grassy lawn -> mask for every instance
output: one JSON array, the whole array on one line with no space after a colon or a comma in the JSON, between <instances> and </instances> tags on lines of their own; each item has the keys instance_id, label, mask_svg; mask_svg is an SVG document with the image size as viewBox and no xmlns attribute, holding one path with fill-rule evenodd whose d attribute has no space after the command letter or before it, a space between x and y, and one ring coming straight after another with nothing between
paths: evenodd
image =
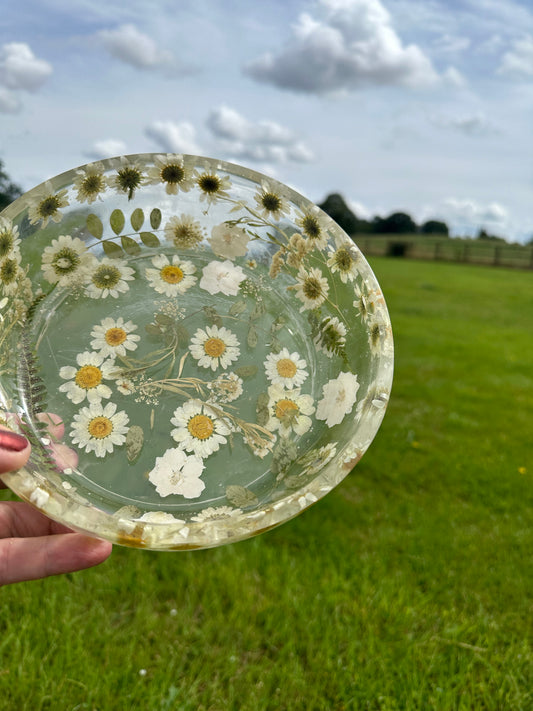
<instances>
[{"instance_id":1,"label":"grassy lawn","mask_svg":"<svg viewBox=\"0 0 533 711\"><path fill-rule=\"evenodd\" d=\"M396 373L393 395L383 426L363 460L335 491L295 520L256 539L218 549L189 553L152 553L118 548L102 567L64 577L6 587L0 591L0 709L23 711L126 710L235 711L297 710L533 710L533 460L531 454L531 424L533 420L533 274L465 265L375 258L371 261L389 303L396 343Z\"/></svg>"}]
</instances>

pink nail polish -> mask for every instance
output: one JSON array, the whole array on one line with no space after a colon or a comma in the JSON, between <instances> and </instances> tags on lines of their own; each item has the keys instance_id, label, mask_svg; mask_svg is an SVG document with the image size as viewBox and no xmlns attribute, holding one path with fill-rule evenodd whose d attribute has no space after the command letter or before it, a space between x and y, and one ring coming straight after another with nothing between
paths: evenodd
<instances>
[{"instance_id":1,"label":"pink nail polish","mask_svg":"<svg viewBox=\"0 0 533 711\"><path fill-rule=\"evenodd\" d=\"M28 440L24 436L7 430L0 430L0 449L2 449L13 452L19 452L25 449L28 445Z\"/></svg>"}]
</instances>

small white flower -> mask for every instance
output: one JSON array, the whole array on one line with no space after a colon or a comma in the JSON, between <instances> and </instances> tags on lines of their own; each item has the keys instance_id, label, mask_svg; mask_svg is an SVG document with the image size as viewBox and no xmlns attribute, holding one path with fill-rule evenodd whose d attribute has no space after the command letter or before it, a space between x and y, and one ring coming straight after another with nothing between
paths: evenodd
<instances>
[{"instance_id":1,"label":"small white flower","mask_svg":"<svg viewBox=\"0 0 533 711\"><path fill-rule=\"evenodd\" d=\"M103 398L109 398L112 393L111 388L102 381L113 378L115 367L112 360L105 361L102 355L86 351L77 355L76 360L79 367L67 366L61 367L59 372L60 378L71 381L60 385L59 392L65 392L72 403L79 404L86 398L91 403L99 402Z\"/></svg>"},{"instance_id":2,"label":"small white flower","mask_svg":"<svg viewBox=\"0 0 533 711\"><path fill-rule=\"evenodd\" d=\"M178 494L190 499L199 497L206 484L200 479L204 466L202 459L194 455L188 455L180 448L171 448L166 451L162 457L157 457L155 465L148 475L149 481L156 486L156 491L162 498L172 494Z\"/></svg>"},{"instance_id":3,"label":"small white flower","mask_svg":"<svg viewBox=\"0 0 533 711\"><path fill-rule=\"evenodd\" d=\"M198 514L192 517L191 520L197 522L201 522L221 520L237 517L242 513L242 510L238 508L233 508L229 506L220 506L218 507L208 507L204 509Z\"/></svg>"},{"instance_id":4,"label":"small white flower","mask_svg":"<svg viewBox=\"0 0 533 711\"><path fill-rule=\"evenodd\" d=\"M322 304L327 297L329 290L328 282L318 267L314 267L307 271L304 267L300 267L297 277L296 296L304 303L300 311L316 308Z\"/></svg>"},{"instance_id":5,"label":"small white flower","mask_svg":"<svg viewBox=\"0 0 533 711\"><path fill-rule=\"evenodd\" d=\"M285 388L290 389L300 387L308 376L307 365L306 361L296 352L290 353L286 347L276 354L272 353L268 355L264 363L267 378L274 384L278 384Z\"/></svg>"},{"instance_id":6,"label":"small white flower","mask_svg":"<svg viewBox=\"0 0 533 711\"><path fill-rule=\"evenodd\" d=\"M248 244L250 237L244 230L236 226L229 226L225 222L212 228L210 240L208 240L214 253L218 256L223 258L232 259L239 256L243 256L247 254Z\"/></svg>"},{"instance_id":7,"label":"small white flower","mask_svg":"<svg viewBox=\"0 0 533 711\"><path fill-rule=\"evenodd\" d=\"M51 182L47 181L39 188L34 191L33 196L28 202L28 217L31 224L36 224L40 221L42 221L41 227L45 228L50 219L56 223L60 222L63 216L59 209L69 205L69 202L66 197L68 191L65 189L55 193Z\"/></svg>"},{"instance_id":8,"label":"small white flower","mask_svg":"<svg viewBox=\"0 0 533 711\"><path fill-rule=\"evenodd\" d=\"M131 395L135 390L135 386L132 380L125 378L118 378L115 382L116 387L119 392L125 395Z\"/></svg>"},{"instance_id":9,"label":"small white flower","mask_svg":"<svg viewBox=\"0 0 533 711\"><path fill-rule=\"evenodd\" d=\"M122 156L114 161L114 166L116 169L116 174L108 179L109 186L113 188L120 194L126 194L129 201L134 197L135 191L146 181L146 177L143 172L143 167L139 161Z\"/></svg>"},{"instance_id":10,"label":"small white flower","mask_svg":"<svg viewBox=\"0 0 533 711\"><path fill-rule=\"evenodd\" d=\"M104 175L104 168L103 164L99 162L95 162L86 166L82 169L76 170L76 177L73 181L73 185L77 190L77 200L81 203L87 201L88 205L92 203L107 189L107 181Z\"/></svg>"},{"instance_id":11,"label":"small white flower","mask_svg":"<svg viewBox=\"0 0 533 711\"><path fill-rule=\"evenodd\" d=\"M74 416L74 420L70 434L73 442L87 452L93 451L97 457L104 457L107 453L111 453L115 445L121 445L125 442L129 419L124 411L116 412L117 406L113 403L107 403L104 408L100 402L92 402L89 407L82 408L80 412Z\"/></svg>"},{"instance_id":12,"label":"small white flower","mask_svg":"<svg viewBox=\"0 0 533 711\"><path fill-rule=\"evenodd\" d=\"M197 360L200 367L211 368L214 372L219 366L226 370L232 362L238 359L240 352L238 339L232 332L225 328L214 326L207 326L205 330L199 328L191 339L191 343L189 349L193 357Z\"/></svg>"},{"instance_id":13,"label":"small white flower","mask_svg":"<svg viewBox=\"0 0 533 711\"><path fill-rule=\"evenodd\" d=\"M180 448L204 458L208 456L219 449L221 444L227 443L226 436L230 434L230 429L223 419L216 416L209 406L190 399L182 406L177 408L174 412L171 422L176 428L170 432L173 439L179 443Z\"/></svg>"},{"instance_id":14,"label":"small white flower","mask_svg":"<svg viewBox=\"0 0 533 711\"><path fill-rule=\"evenodd\" d=\"M196 184L201 191L200 198L200 202L207 201L208 206L220 199L225 199L230 197L227 191L231 186L231 181L229 176L221 176L212 170L211 166L206 163L202 172L198 171L194 171L194 177Z\"/></svg>"},{"instance_id":15,"label":"small white flower","mask_svg":"<svg viewBox=\"0 0 533 711\"><path fill-rule=\"evenodd\" d=\"M306 210L299 210L296 216L295 223L302 231L312 246L318 249L326 249L328 238L327 234L328 222L328 218L317 206L313 206Z\"/></svg>"},{"instance_id":16,"label":"small white flower","mask_svg":"<svg viewBox=\"0 0 533 711\"><path fill-rule=\"evenodd\" d=\"M239 286L241 282L245 280L246 276L240 266L234 266L231 261L225 260L224 262L216 261L211 262L203 268L202 277L199 284L200 288L204 289L211 294L222 293L229 296L236 296L239 291Z\"/></svg>"},{"instance_id":17,"label":"small white flower","mask_svg":"<svg viewBox=\"0 0 533 711\"><path fill-rule=\"evenodd\" d=\"M91 332L91 336L93 339L90 344L92 349L102 356L107 357L126 356L126 352L135 350L141 337L133 333L138 328L130 321L124 322L123 318L114 319L110 317L106 317L101 321L99 325L95 325Z\"/></svg>"},{"instance_id":18,"label":"small white flower","mask_svg":"<svg viewBox=\"0 0 533 711\"><path fill-rule=\"evenodd\" d=\"M152 259L152 263L155 269L149 268L145 271L146 277L156 292L172 297L183 294L196 283L197 278L193 275L197 268L189 261L182 261L178 256L174 256L171 263L166 255L160 254Z\"/></svg>"},{"instance_id":19,"label":"small white flower","mask_svg":"<svg viewBox=\"0 0 533 711\"><path fill-rule=\"evenodd\" d=\"M232 402L242 395L243 391L243 381L235 372L231 372L222 374L206 385L211 392L209 400L224 403Z\"/></svg>"},{"instance_id":20,"label":"small white flower","mask_svg":"<svg viewBox=\"0 0 533 711\"><path fill-rule=\"evenodd\" d=\"M127 292L129 289L128 281L134 280L134 270L126 265L124 261L105 257L99 262L90 275L86 293L90 298L105 298L110 295L114 298L118 298L119 294Z\"/></svg>"},{"instance_id":21,"label":"small white flower","mask_svg":"<svg viewBox=\"0 0 533 711\"><path fill-rule=\"evenodd\" d=\"M302 467L302 475L315 475L328 463L335 457L337 450L337 442L333 442L316 449L312 450L298 460L298 464Z\"/></svg>"},{"instance_id":22,"label":"small white flower","mask_svg":"<svg viewBox=\"0 0 533 711\"><path fill-rule=\"evenodd\" d=\"M330 359L335 354L343 350L346 343L346 339L347 329L338 317L328 317L319 324L319 329L318 333L314 339L314 343L317 349L325 353Z\"/></svg>"},{"instance_id":23,"label":"small white flower","mask_svg":"<svg viewBox=\"0 0 533 711\"><path fill-rule=\"evenodd\" d=\"M196 248L202 241L204 237L200 223L191 216L186 214L181 214L180 218L176 216L170 218L166 224L164 230L165 238L172 243L178 249L185 249Z\"/></svg>"},{"instance_id":24,"label":"small white flower","mask_svg":"<svg viewBox=\"0 0 533 711\"><path fill-rule=\"evenodd\" d=\"M274 189L268 181L264 180L254 196L258 208L264 218L279 221L282 216L290 212L290 207L288 203L280 193Z\"/></svg>"},{"instance_id":25,"label":"small white flower","mask_svg":"<svg viewBox=\"0 0 533 711\"><path fill-rule=\"evenodd\" d=\"M355 374L348 372L341 372L337 378L329 381L322 388L323 397L317 404L316 418L319 420L325 420L328 427L332 427L342 421L346 414L350 413L356 400L358 390L360 385Z\"/></svg>"},{"instance_id":26,"label":"small white flower","mask_svg":"<svg viewBox=\"0 0 533 711\"><path fill-rule=\"evenodd\" d=\"M357 285L354 286L354 291L356 298L352 303L361 319L366 322L371 319L380 311L383 302L383 298L381 294L374 290L368 290L365 284L361 286Z\"/></svg>"},{"instance_id":27,"label":"small white flower","mask_svg":"<svg viewBox=\"0 0 533 711\"><path fill-rule=\"evenodd\" d=\"M280 385L276 384L268 387L269 405L269 419L265 427L271 431L279 430L281 436L286 436L292 431L301 436L311 428L312 422L310 416L314 411L313 398L309 395L302 395L299 389L287 390Z\"/></svg>"},{"instance_id":28,"label":"small white flower","mask_svg":"<svg viewBox=\"0 0 533 711\"><path fill-rule=\"evenodd\" d=\"M20 238L19 237L18 227L13 225L11 221L4 217L0 217L0 261L13 255L19 253Z\"/></svg>"},{"instance_id":29,"label":"small white flower","mask_svg":"<svg viewBox=\"0 0 533 711\"><path fill-rule=\"evenodd\" d=\"M5 296L16 294L19 290L24 274L20 266L21 257L19 252L13 252L10 257L6 258L0 262L0 285Z\"/></svg>"},{"instance_id":30,"label":"small white flower","mask_svg":"<svg viewBox=\"0 0 533 711\"><path fill-rule=\"evenodd\" d=\"M50 246L46 247L43 252L42 265L43 274L46 280L53 284L61 286L68 286L85 282L96 261L94 255L87 251L87 247L81 239L72 237L68 235L60 235L57 239L53 239Z\"/></svg>"},{"instance_id":31,"label":"small white flower","mask_svg":"<svg viewBox=\"0 0 533 711\"><path fill-rule=\"evenodd\" d=\"M166 193L176 195L178 191L187 192L193 187L192 172L185 166L183 156L179 154L169 154L167 155L157 155L154 159L154 166L148 170L148 183L153 184L161 183L165 184Z\"/></svg>"},{"instance_id":32,"label":"small white flower","mask_svg":"<svg viewBox=\"0 0 533 711\"><path fill-rule=\"evenodd\" d=\"M360 254L355 245L344 241L336 239L337 249L333 250L330 246L327 263L333 273L339 273L342 282L346 284L348 281L353 282L359 272L357 267L360 256Z\"/></svg>"}]
</instances>

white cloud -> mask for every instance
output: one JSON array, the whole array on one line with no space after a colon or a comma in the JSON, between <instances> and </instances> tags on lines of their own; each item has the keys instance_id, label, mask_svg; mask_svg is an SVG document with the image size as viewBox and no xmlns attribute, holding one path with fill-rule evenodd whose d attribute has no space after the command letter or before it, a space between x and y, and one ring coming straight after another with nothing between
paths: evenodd
<instances>
[{"instance_id":1,"label":"white cloud","mask_svg":"<svg viewBox=\"0 0 533 711\"><path fill-rule=\"evenodd\" d=\"M300 15L290 40L278 54L266 54L245 66L244 71L256 80L272 84L281 88L302 92L322 94L355 89L368 85L400 85L414 87L433 85L439 79L430 61L416 45L403 45L392 24L391 17L379 0L319 0L322 18L316 19L306 12Z\"/></svg>"},{"instance_id":2,"label":"white cloud","mask_svg":"<svg viewBox=\"0 0 533 711\"><path fill-rule=\"evenodd\" d=\"M533 36L528 35L514 41L510 50L504 54L498 71L499 73L520 76L525 78L533 76Z\"/></svg>"},{"instance_id":3,"label":"white cloud","mask_svg":"<svg viewBox=\"0 0 533 711\"><path fill-rule=\"evenodd\" d=\"M155 41L149 36L141 32L132 24L124 24L112 30L101 30L97 35L111 55L118 59L139 69L156 69L166 65L170 65L173 61L173 55L169 52L160 49Z\"/></svg>"},{"instance_id":4,"label":"white cloud","mask_svg":"<svg viewBox=\"0 0 533 711\"><path fill-rule=\"evenodd\" d=\"M261 120L255 123L249 120L232 108L224 106L211 110L207 120L207 126L214 138L220 141L220 148L235 158L268 163L303 162L309 162L315 159L311 149L290 130L274 121L266 120Z\"/></svg>"},{"instance_id":5,"label":"white cloud","mask_svg":"<svg viewBox=\"0 0 533 711\"><path fill-rule=\"evenodd\" d=\"M501 203L493 202L484 204L472 199L447 198L443 202L441 207L436 212L446 220L455 234L476 234L480 228L504 232L508 229L509 217L508 211Z\"/></svg>"},{"instance_id":6,"label":"white cloud","mask_svg":"<svg viewBox=\"0 0 533 711\"><path fill-rule=\"evenodd\" d=\"M98 159L109 158L125 154L126 152L126 144L120 140L114 139L104 139L94 142L89 150L85 152L86 156L93 159Z\"/></svg>"},{"instance_id":7,"label":"white cloud","mask_svg":"<svg viewBox=\"0 0 533 711\"><path fill-rule=\"evenodd\" d=\"M36 91L46 80L52 72L52 66L44 60L37 58L29 46L25 43L14 42L5 44L0 51L0 83L9 89L15 90Z\"/></svg>"},{"instance_id":8,"label":"white cloud","mask_svg":"<svg viewBox=\"0 0 533 711\"><path fill-rule=\"evenodd\" d=\"M202 155L202 150L196 141L196 129L192 124L186 121L177 123L170 121L156 121L145 128L145 135L154 141L162 151L174 153L183 153L197 155Z\"/></svg>"},{"instance_id":9,"label":"white cloud","mask_svg":"<svg viewBox=\"0 0 533 711\"><path fill-rule=\"evenodd\" d=\"M458 35L444 34L434 41L433 49L440 54L457 54L464 51L470 47L471 43L471 39L467 37Z\"/></svg>"},{"instance_id":10,"label":"white cloud","mask_svg":"<svg viewBox=\"0 0 533 711\"><path fill-rule=\"evenodd\" d=\"M16 113L23 107L19 96L20 91L35 92L40 88L52 73L52 66L46 61L36 57L27 43L12 42L3 45L0 49L0 112L7 113Z\"/></svg>"}]
</instances>

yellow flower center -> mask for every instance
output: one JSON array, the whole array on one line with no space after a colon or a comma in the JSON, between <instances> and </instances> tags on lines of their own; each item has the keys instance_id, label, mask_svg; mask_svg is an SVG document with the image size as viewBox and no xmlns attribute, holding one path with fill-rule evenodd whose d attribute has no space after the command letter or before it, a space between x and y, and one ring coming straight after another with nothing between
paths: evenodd
<instances>
[{"instance_id":1,"label":"yellow flower center","mask_svg":"<svg viewBox=\"0 0 533 711\"><path fill-rule=\"evenodd\" d=\"M108 436L112 433L113 429L113 424L109 418L103 416L99 416L94 418L89 422L88 429L89 434L93 437L98 439L102 439Z\"/></svg>"},{"instance_id":2,"label":"yellow flower center","mask_svg":"<svg viewBox=\"0 0 533 711\"><path fill-rule=\"evenodd\" d=\"M197 439L205 440L212 436L214 429L214 424L211 418L203 414L199 414L192 417L187 424L187 428L190 434Z\"/></svg>"},{"instance_id":3,"label":"yellow flower center","mask_svg":"<svg viewBox=\"0 0 533 711\"><path fill-rule=\"evenodd\" d=\"M291 359L285 358L279 360L276 365L277 372L281 377L288 378L293 378L297 371L297 366Z\"/></svg>"},{"instance_id":4,"label":"yellow flower center","mask_svg":"<svg viewBox=\"0 0 533 711\"><path fill-rule=\"evenodd\" d=\"M276 403L275 414L277 418L281 421L289 420L293 418L299 413L299 408L293 401L286 399L283 400L280 400Z\"/></svg>"},{"instance_id":5,"label":"yellow flower center","mask_svg":"<svg viewBox=\"0 0 533 711\"><path fill-rule=\"evenodd\" d=\"M181 268L177 266L173 265L167 265L161 269L160 274L162 280L170 284L175 284L180 282L183 278L184 274Z\"/></svg>"},{"instance_id":6,"label":"yellow flower center","mask_svg":"<svg viewBox=\"0 0 533 711\"><path fill-rule=\"evenodd\" d=\"M80 368L77 372L75 378L75 383L80 387L87 390L98 386L102 380L102 372L97 366L87 365Z\"/></svg>"},{"instance_id":7,"label":"yellow flower center","mask_svg":"<svg viewBox=\"0 0 533 711\"><path fill-rule=\"evenodd\" d=\"M226 348L226 344L219 338L212 337L204 343L204 350L207 355L213 358L218 358L225 352Z\"/></svg>"},{"instance_id":8,"label":"yellow flower center","mask_svg":"<svg viewBox=\"0 0 533 711\"><path fill-rule=\"evenodd\" d=\"M105 340L108 345L113 346L117 346L123 343L127 338L127 334L125 330L117 327L114 327L107 330L105 334Z\"/></svg>"}]
</instances>

